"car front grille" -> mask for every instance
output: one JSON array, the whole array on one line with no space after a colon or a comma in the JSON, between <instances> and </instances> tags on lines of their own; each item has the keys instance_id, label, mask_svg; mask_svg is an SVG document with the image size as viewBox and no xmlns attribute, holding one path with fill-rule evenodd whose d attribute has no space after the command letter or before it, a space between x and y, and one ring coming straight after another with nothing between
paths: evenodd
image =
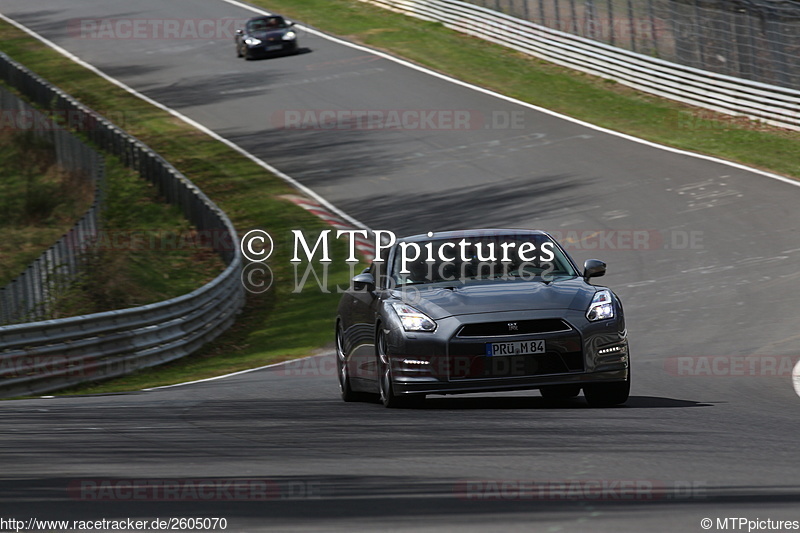
<instances>
[{"instance_id":1,"label":"car front grille","mask_svg":"<svg viewBox=\"0 0 800 533\"><path fill-rule=\"evenodd\" d=\"M582 337L579 332L560 319L545 319L543 320L521 320L516 322L519 329L515 334L521 336L513 337L513 342L533 339L540 335L539 339L544 341L545 348L544 353L487 356L489 345L495 342L512 342L508 335L493 335L490 333L500 331L501 324L508 331L507 322L496 322L464 325L459 331L458 335L452 337L448 343L447 364L449 380L461 380L495 378L512 378L584 372L585 366ZM480 338L477 333L484 333Z\"/></svg>"},{"instance_id":2,"label":"car front grille","mask_svg":"<svg viewBox=\"0 0 800 533\"><path fill-rule=\"evenodd\" d=\"M570 325L561 319L554 318L547 319L493 322L467 324L461 327L456 336L461 338L468 337L491 337L553 333L566 332L572 329Z\"/></svg>"}]
</instances>

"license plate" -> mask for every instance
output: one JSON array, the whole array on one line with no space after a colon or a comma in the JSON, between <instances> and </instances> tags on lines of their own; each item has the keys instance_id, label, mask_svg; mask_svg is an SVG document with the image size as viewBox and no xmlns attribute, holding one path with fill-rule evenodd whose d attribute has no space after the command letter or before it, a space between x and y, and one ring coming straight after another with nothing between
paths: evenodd
<instances>
[{"instance_id":1,"label":"license plate","mask_svg":"<svg viewBox=\"0 0 800 533\"><path fill-rule=\"evenodd\" d=\"M539 340L520 341L496 343L486 343L486 357L492 357L518 355L545 353L545 341L541 339Z\"/></svg>"},{"instance_id":2,"label":"license plate","mask_svg":"<svg viewBox=\"0 0 800 533\"><path fill-rule=\"evenodd\" d=\"M281 45L270 45L272 46L268 46L264 49L267 51L273 51L282 49L284 47Z\"/></svg>"}]
</instances>

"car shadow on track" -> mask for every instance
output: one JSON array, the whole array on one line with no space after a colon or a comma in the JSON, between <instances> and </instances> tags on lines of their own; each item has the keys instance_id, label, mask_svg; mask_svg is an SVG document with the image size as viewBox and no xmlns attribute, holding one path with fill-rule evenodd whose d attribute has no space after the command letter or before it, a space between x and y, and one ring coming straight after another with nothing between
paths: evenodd
<instances>
[{"instance_id":1,"label":"car shadow on track","mask_svg":"<svg viewBox=\"0 0 800 533\"><path fill-rule=\"evenodd\" d=\"M408 407L413 409L460 410L497 409L591 409L582 397L563 400L555 400L532 396L510 396L478 397L473 396L469 397L428 397L424 402ZM633 409L708 407L715 405L710 403L671 398L642 396L631 396L625 404L603 409Z\"/></svg>"},{"instance_id":2,"label":"car shadow on track","mask_svg":"<svg viewBox=\"0 0 800 533\"><path fill-rule=\"evenodd\" d=\"M264 55L259 57L246 58L247 61L261 61L279 58L306 54L312 52L312 49L305 47L301 47L293 52L268 55Z\"/></svg>"}]
</instances>

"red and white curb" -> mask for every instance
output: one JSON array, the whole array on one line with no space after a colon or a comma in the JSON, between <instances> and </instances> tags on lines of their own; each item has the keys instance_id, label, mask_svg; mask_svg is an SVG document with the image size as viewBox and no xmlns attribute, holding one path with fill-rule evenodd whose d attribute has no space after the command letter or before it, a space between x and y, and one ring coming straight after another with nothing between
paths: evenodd
<instances>
[{"instance_id":1,"label":"red and white curb","mask_svg":"<svg viewBox=\"0 0 800 533\"><path fill-rule=\"evenodd\" d=\"M349 223L314 200L310 198L297 195L283 195L281 197L305 209L335 229L348 231L355 230L362 230L362 228L358 228ZM358 234L355 234L355 246L358 251L364 258L368 262L373 260L375 256L375 245L373 240Z\"/></svg>"}]
</instances>

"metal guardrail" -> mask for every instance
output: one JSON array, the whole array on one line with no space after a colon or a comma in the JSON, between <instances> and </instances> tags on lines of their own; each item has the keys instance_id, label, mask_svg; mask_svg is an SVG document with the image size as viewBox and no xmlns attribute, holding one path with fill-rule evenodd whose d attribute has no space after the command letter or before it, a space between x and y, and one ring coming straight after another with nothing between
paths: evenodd
<instances>
[{"instance_id":1,"label":"metal guardrail","mask_svg":"<svg viewBox=\"0 0 800 533\"><path fill-rule=\"evenodd\" d=\"M0 109L8 120L19 125L21 134L28 134L45 142L50 146L58 169L72 173L91 185L94 190L94 199L91 206L81 218L68 232L30 264L23 272L0 290L0 325L52 318L53 294L57 293L73 280L80 270L82 253L97 234L99 225L99 214L102 196L101 191L105 176L103 157L71 133L58 125L32 106L4 88L0 86Z\"/></svg>"},{"instance_id":2,"label":"metal guardrail","mask_svg":"<svg viewBox=\"0 0 800 533\"><path fill-rule=\"evenodd\" d=\"M456 0L361 0L425 20L440 22L449 28L493 42L565 66L616 81L645 92L689 104L732 115L744 116L789 129L800 130L800 91L738 78L686 66L615 47L593 40L553 29L482 7Z\"/></svg>"},{"instance_id":3,"label":"metal guardrail","mask_svg":"<svg viewBox=\"0 0 800 533\"><path fill-rule=\"evenodd\" d=\"M800 1L792 0L463 0L470 3L557 30L679 64L730 76L790 88L800 87Z\"/></svg>"},{"instance_id":4,"label":"metal guardrail","mask_svg":"<svg viewBox=\"0 0 800 533\"><path fill-rule=\"evenodd\" d=\"M226 269L213 281L186 295L158 303L116 311L0 327L0 396L7 397L43 393L85 382L119 376L188 355L226 330L232 323L244 303L244 289L240 281L242 263L236 232L230 220L204 193L154 151L107 120L3 54L0 54L0 78L44 109L68 113L84 127L86 134L95 145L113 154L154 184L169 203L179 206L186 217L198 230L226 236L212 241L215 250L227 264Z\"/></svg>"}]
</instances>

